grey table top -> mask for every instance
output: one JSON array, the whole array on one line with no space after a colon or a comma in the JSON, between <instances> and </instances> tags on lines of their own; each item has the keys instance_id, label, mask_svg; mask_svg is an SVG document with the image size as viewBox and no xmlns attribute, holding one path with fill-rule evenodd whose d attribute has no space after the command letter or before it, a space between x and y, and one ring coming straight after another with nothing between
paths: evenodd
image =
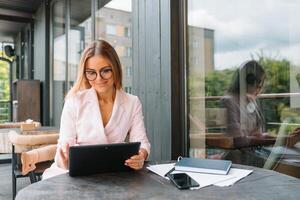
<instances>
[{"instance_id":1,"label":"grey table top","mask_svg":"<svg viewBox=\"0 0 300 200\"><path fill-rule=\"evenodd\" d=\"M130 172L115 173L99 174L91 176L77 177L73 178L66 174L61 175L42 181L32 184L18 192L16 200L52 200L101 199L187 199L210 199L219 200L231 199L229 200L238 199L252 200L255 199L273 199L271 200L282 199L289 200L296 199L298 200L300 195L300 179L281 174L274 171L247 166L237 165L232 166L247 169L254 169L253 173L233 185L229 187L224 187L210 186L196 190L179 190L167 180L152 173L146 169L138 171Z\"/></svg>"}]
</instances>

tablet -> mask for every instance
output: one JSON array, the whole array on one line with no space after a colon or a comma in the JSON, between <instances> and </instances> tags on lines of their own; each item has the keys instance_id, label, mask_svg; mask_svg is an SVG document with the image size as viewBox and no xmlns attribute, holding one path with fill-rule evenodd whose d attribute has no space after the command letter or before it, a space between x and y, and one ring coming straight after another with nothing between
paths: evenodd
<instances>
[{"instance_id":1,"label":"tablet","mask_svg":"<svg viewBox=\"0 0 300 200\"><path fill-rule=\"evenodd\" d=\"M140 147L140 142L134 142L130 143L117 143L111 144L91 145L71 146L69 153L69 176L79 176L97 174L95 173L113 172L128 171L133 170L129 167L124 165L125 161L134 155L138 154Z\"/></svg>"}]
</instances>

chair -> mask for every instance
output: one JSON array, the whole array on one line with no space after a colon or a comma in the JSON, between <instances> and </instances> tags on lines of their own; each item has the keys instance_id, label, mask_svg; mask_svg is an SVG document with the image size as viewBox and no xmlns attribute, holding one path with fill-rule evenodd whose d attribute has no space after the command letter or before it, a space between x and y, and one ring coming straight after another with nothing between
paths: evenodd
<instances>
[{"instance_id":1,"label":"chair","mask_svg":"<svg viewBox=\"0 0 300 200\"><path fill-rule=\"evenodd\" d=\"M10 130L18 130L23 131L34 130L41 127L41 123L37 122L31 120L27 120L23 122L8 122L0 123L0 153L5 153L3 154L11 153L12 149L11 148L11 144L9 143L8 134ZM5 162L9 163L12 162L8 158Z\"/></svg>"},{"instance_id":2,"label":"chair","mask_svg":"<svg viewBox=\"0 0 300 200\"><path fill-rule=\"evenodd\" d=\"M58 138L58 133L45 134L31 135L25 135L19 134L14 131L9 131L9 139L12 145L12 182L13 200L16 196L17 182L17 178L24 177L29 177L31 183L41 180L41 176L45 169L49 168L53 161L55 154L56 150L56 146Z\"/></svg>"}]
</instances>

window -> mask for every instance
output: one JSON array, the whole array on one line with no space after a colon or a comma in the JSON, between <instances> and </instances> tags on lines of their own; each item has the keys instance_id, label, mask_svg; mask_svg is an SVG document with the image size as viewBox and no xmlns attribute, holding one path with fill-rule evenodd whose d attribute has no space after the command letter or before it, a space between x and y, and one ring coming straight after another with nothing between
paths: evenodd
<instances>
[{"instance_id":1,"label":"window","mask_svg":"<svg viewBox=\"0 0 300 200\"><path fill-rule=\"evenodd\" d=\"M90 43L92 39L91 16L91 1L85 1L74 0L70 1L51 1L51 28L52 32L51 35L52 59L51 57L52 65L51 88L52 86L50 101L50 124L58 127L60 123L60 118L64 100L66 94L72 86L76 79L79 60L80 60L81 54L86 44ZM69 16L64 15L67 7L70 11ZM68 30L66 33L66 26Z\"/></svg>"},{"instance_id":2,"label":"window","mask_svg":"<svg viewBox=\"0 0 300 200\"><path fill-rule=\"evenodd\" d=\"M131 37L131 29L129 27L125 27L124 30L124 35L127 37Z\"/></svg>"},{"instance_id":3,"label":"window","mask_svg":"<svg viewBox=\"0 0 300 200\"><path fill-rule=\"evenodd\" d=\"M125 57L131 57L132 55L132 48L130 47L125 47Z\"/></svg>"},{"instance_id":4,"label":"window","mask_svg":"<svg viewBox=\"0 0 300 200\"><path fill-rule=\"evenodd\" d=\"M115 25L113 25L107 24L106 27L106 34L109 35L117 35L117 30Z\"/></svg>"},{"instance_id":5,"label":"window","mask_svg":"<svg viewBox=\"0 0 300 200\"><path fill-rule=\"evenodd\" d=\"M132 67L130 66L126 66L126 75L127 77L131 77L132 75Z\"/></svg>"},{"instance_id":6,"label":"window","mask_svg":"<svg viewBox=\"0 0 300 200\"><path fill-rule=\"evenodd\" d=\"M300 24L296 22L299 17L300 2L272 1L265 0L254 3L250 0L242 1L230 1L222 2L215 0L188 0L188 24L187 28L188 34L188 53L189 57L187 70L188 74L187 80L188 126L188 135L190 139L190 157L203 157L223 159L231 159L235 163L242 160L242 164L253 165L260 167L272 168L267 163L259 163L259 156L265 152L269 152L274 142L283 144L282 148L297 149L292 138L292 144L286 144L282 137L290 138L292 133L300 126L300 59L298 55L300 50ZM273 142L268 144L260 140L258 144L254 144L256 135L264 136L266 134L273 138ZM243 151L243 160L236 152L228 149L245 147L248 151ZM218 136L221 146L212 145L210 138ZM223 136L230 137L234 140L229 146L225 145Z\"/></svg>"},{"instance_id":7,"label":"window","mask_svg":"<svg viewBox=\"0 0 300 200\"><path fill-rule=\"evenodd\" d=\"M131 93L132 89L130 86L126 86L128 87L125 87L125 92L130 93Z\"/></svg>"}]
</instances>

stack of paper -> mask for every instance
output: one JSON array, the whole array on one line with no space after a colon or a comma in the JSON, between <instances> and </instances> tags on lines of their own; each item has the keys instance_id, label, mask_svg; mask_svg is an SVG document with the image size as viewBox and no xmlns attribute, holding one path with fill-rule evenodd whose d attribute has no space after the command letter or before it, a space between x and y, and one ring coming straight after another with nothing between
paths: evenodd
<instances>
[{"instance_id":1,"label":"stack of paper","mask_svg":"<svg viewBox=\"0 0 300 200\"><path fill-rule=\"evenodd\" d=\"M210 185L214 185L222 187L231 185L243 178L251 173L252 173L253 170L247 170L243 169L231 168L228 174L226 175L208 174L204 173L186 172L185 173L187 174L195 180L200 186L195 189L197 189L205 187ZM151 165L146 168L160 176L169 179L164 175L166 174L173 168L175 163L171 163L169 164L165 164ZM182 171L173 171L172 174L175 173L182 173Z\"/></svg>"}]
</instances>

